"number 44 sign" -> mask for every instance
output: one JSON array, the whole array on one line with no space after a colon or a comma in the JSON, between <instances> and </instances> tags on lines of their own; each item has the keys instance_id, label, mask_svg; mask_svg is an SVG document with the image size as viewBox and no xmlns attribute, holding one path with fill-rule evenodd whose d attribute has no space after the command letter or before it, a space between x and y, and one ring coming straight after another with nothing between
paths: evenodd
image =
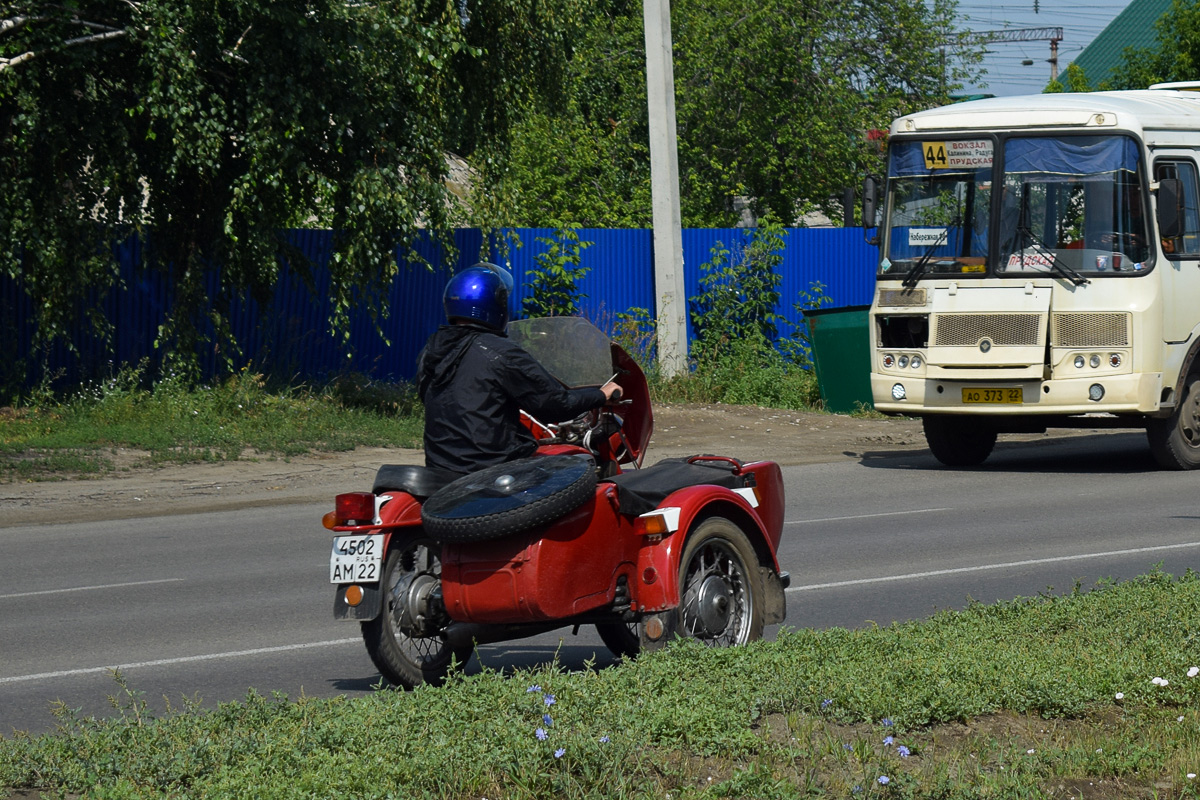
<instances>
[{"instance_id":1,"label":"number 44 sign","mask_svg":"<svg viewBox=\"0 0 1200 800\"><path fill-rule=\"evenodd\" d=\"M979 140L956 140L922 143L926 169L932 170L943 169L974 170L988 168L993 164L993 143L989 138Z\"/></svg>"}]
</instances>

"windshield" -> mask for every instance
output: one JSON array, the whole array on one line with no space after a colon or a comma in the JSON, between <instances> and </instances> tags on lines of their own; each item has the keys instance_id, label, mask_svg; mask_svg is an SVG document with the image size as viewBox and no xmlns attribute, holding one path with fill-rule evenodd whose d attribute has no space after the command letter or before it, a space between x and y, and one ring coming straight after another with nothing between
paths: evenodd
<instances>
[{"instance_id":1,"label":"windshield","mask_svg":"<svg viewBox=\"0 0 1200 800\"><path fill-rule=\"evenodd\" d=\"M609 337L585 319L565 316L527 319L511 322L506 330L510 338L534 357L553 375L568 387L601 386L614 377L613 359Z\"/></svg>"},{"instance_id":2,"label":"windshield","mask_svg":"<svg viewBox=\"0 0 1200 800\"><path fill-rule=\"evenodd\" d=\"M879 267L879 276L901 277L911 284L925 276L968 273L1014 274L1053 273L1078 285L1098 276L1143 271L1150 257L1140 149L1132 137L1112 136L1010 137L1000 142L981 138L939 141L920 140L894 141L890 148L889 175L890 202L886 248Z\"/></svg>"}]
</instances>

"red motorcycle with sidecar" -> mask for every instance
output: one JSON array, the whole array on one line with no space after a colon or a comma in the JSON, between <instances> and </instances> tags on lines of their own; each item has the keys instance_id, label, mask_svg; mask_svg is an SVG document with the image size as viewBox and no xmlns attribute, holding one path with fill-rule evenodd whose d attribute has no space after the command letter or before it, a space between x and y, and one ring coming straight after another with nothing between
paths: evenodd
<instances>
[{"instance_id":1,"label":"red motorcycle with sidecar","mask_svg":"<svg viewBox=\"0 0 1200 800\"><path fill-rule=\"evenodd\" d=\"M613 378L622 388L622 400L569 421L551 423L524 415L522 420L539 441L538 454L462 476L420 466L386 465L379 468L372 491L339 494L324 523L335 535L330 560L330 580L335 586L334 616L359 622L371 660L390 683L410 687L441 682L455 662L465 665L475 646L534 635L566 626L594 625L607 648L624 658L664 646L678 635L714 646L740 645L761 637L765 625L784 621L789 578L775 558L783 526L784 488L778 464L710 455L668 460L642 467L653 424L647 380L634 359L589 322L572 316L513 321L507 333L567 386L598 386Z\"/></svg>"}]
</instances>

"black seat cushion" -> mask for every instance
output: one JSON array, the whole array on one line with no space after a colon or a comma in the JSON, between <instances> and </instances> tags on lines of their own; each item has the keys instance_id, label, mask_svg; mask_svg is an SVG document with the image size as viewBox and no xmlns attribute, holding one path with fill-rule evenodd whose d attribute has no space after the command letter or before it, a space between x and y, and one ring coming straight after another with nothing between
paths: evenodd
<instances>
[{"instance_id":1,"label":"black seat cushion","mask_svg":"<svg viewBox=\"0 0 1200 800\"><path fill-rule=\"evenodd\" d=\"M372 491L377 495L391 491L402 491L421 499L428 498L449 483L463 476L451 471L415 465L383 465L378 470Z\"/></svg>"},{"instance_id":2,"label":"black seat cushion","mask_svg":"<svg viewBox=\"0 0 1200 800\"><path fill-rule=\"evenodd\" d=\"M617 485L621 513L635 515L647 513L657 507L669 494L685 487L699 485L716 485L731 489L742 488L751 485L752 475L734 475L734 465L727 461L699 461L689 464L687 458L664 459L648 468L626 472L602 480Z\"/></svg>"}]
</instances>

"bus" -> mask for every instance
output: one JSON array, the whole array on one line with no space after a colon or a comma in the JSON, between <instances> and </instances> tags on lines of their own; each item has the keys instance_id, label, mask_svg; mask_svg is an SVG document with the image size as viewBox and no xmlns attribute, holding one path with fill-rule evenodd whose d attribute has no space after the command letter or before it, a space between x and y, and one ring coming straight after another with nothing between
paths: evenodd
<instances>
[{"instance_id":1,"label":"bus","mask_svg":"<svg viewBox=\"0 0 1200 800\"><path fill-rule=\"evenodd\" d=\"M869 318L872 394L875 408L884 414L920 416L931 453L945 466L975 466L987 460L1000 433L1039 433L1053 427L1144 427L1153 457L1165 469L1188 470L1200 465L1200 83L1173 83L1132 91L1048 94L969 101L899 117L889 127L886 180L868 176L863 193L864 220L879 247L876 285Z\"/></svg>"}]
</instances>

